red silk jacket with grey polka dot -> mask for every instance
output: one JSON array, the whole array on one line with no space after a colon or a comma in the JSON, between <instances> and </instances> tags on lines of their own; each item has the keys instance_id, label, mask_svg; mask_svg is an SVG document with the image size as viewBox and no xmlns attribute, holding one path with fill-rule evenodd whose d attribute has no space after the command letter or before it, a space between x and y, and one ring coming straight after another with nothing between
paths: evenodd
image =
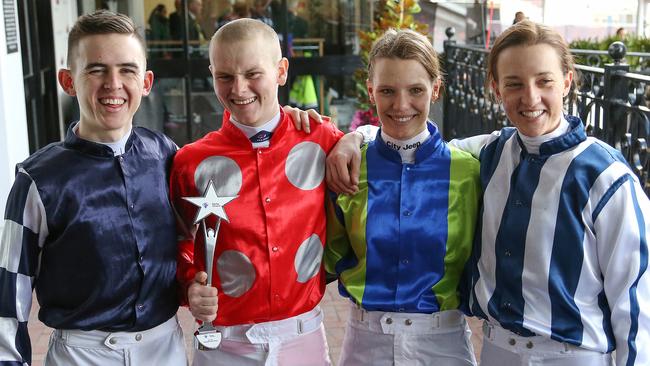
<instances>
[{"instance_id":1,"label":"red silk jacket with grey polka dot","mask_svg":"<svg viewBox=\"0 0 650 366\"><path fill-rule=\"evenodd\" d=\"M222 220L218 234L213 267L213 284L219 291L219 309L215 325L230 325L256 323L289 318L311 310L320 302L324 292L324 274L321 262L326 228L324 204L326 189L324 180L326 155L342 135L331 123L313 124L311 134L296 130L290 116L282 112L281 121L274 132L268 148L253 149L249 139L229 121L230 115L226 110L222 128L179 150L174 159L170 185L172 202L179 215L179 248L177 276L181 285L183 303L187 303L187 287L197 271L205 270L204 229L194 223L198 208L182 198L202 196L211 180L219 196L238 196L223 207L230 221ZM216 224L215 214L205 218L206 228L214 228Z\"/></svg>"}]
</instances>

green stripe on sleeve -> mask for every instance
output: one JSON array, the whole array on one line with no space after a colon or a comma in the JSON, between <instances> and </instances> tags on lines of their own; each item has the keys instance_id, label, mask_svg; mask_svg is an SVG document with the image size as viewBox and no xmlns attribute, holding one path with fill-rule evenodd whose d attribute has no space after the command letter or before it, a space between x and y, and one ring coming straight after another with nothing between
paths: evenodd
<instances>
[{"instance_id":1,"label":"green stripe on sleeve","mask_svg":"<svg viewBox=\"0 0 650 366\"><path fill-rule=\"evenodd\" d=\"M342 212L345 219L345 228L347 235L349 248L353 251L354 255L358 260L357 266L344 270L340 275L339 279L344 285L348 292L353 298L358 305L362 302L366 281L366 255L367 251L366 236L367 213L368 191L368 180L366 155L367 145L362 148L362 151L359 184L359 190L354 196L340 195L337 199L337 204Z\"/></svg>"},{"instance_id":2,"label":"green stripe on sleeve","mask_svg":"<svg viewBox=\"0 0 650 366\"><path fill-rule=\"evenodd\" d=\"M450 180L448 198L448 235L446 245L446 254L444 259L445 267L444 275L438 283L432 287L442 311L458 308L460 303L458 293L458 286L465 264L469 257L471 252L481 194L479 175L479 162L469 154L453 147L449 146L451 152L450 173Z\"/></svg>"}]
</instances>

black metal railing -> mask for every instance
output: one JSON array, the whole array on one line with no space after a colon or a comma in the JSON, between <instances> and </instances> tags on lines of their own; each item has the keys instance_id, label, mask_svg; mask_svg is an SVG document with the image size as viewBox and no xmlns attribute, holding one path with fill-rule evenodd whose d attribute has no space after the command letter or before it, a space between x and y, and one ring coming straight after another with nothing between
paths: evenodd
<instances>
[{"instance_id":1,"label":"black metal railing","mask_svg":"<svg viewBox=\"0 0 650 366\"><path fill-rule=\"evenodd\" d=\"M621 42L614 42L609 48L608 53L614 62L598 67L583 65L576 65L578 88L573 88L564 104L568 114L579 116L585 123L588 134L608 143L621 151L635 173L639 178L646 193L650 195L650 183L647 178L650 165L648 145L650 134L650 77L644 74L630 72L628 65L622 62L626 55L625 45ZM509 125L503 107L491 98L485 84L488 50L470 46L456 44L452 38L454 34L453 29L447 29L446 33L449 39L445 42L444 68L446 73L446 90L444 98L444 135L446 139L489 133ZM635 56L650 57L649 53Z\"/></svg>"},{"instance_id":2,"label":"black metal railing","mask_svg":"<svg viewBox=\"0 0 650 366\"><path fill-rule=\"evenodd\" d=\"M579 63L586 65L586 66L601 67L609 63L613 63L614 60L608 51L602 50L571 49L571 53L575 56ZM650 73L650 70L644 69L643 66L648 64L648 60L650 59L650 53L640 52L626 52L624 57L628 62L630 64L639 64L639 69L634 71L644 74Z\"/></svg>"}]
</instances>

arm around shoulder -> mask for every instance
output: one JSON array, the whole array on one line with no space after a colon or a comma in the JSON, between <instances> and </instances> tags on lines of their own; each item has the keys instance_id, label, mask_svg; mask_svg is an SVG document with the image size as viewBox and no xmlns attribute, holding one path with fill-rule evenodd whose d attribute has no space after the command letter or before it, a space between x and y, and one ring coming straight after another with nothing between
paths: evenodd
<instances>
[{"instance_id":1,"label":"arm around shoulder","mask_svg":"<svg viewBox=\"0 0 650 366\"><path fill-rule=\"evenodd\" d=\"M329 188L336 193L353 194L358 190L361 158L361 145L365 140L367 135L358 130L344 135L328 155L327 159L326 176L327 183Z\"/></svg>"},{"instance_id":2,"label":"arm around shoulder","mask_svg":"<svg viewBox=\"0 0 650 366\"><path fill-rule=\"evenodd\" d=\"M473 136L465 138L456 139L452 139L448 144L459 149L469 153L476 158L479 159L482 149L491 142L497 139L500 135L500 131L496 131L491 134L486 134Z\"/></svg>"}]
</instances>

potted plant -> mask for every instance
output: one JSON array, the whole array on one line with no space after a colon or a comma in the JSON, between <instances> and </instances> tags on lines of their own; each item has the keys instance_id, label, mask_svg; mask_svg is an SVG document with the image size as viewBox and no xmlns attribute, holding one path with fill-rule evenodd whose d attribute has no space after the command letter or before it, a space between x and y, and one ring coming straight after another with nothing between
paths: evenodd
<instances>
[{"instance_id":1,"label":"potted plant","mask_svg":"<svg viewBox=\"0 0 650 366\"><path fill-rule=\"evenodd\" d=\"M428 25L415 20L414 15L421 11L418 0L379 0L376 7L378 10L374 15L371 29L367 31L359 31L360 49L359 56L361 57L364 67L357 69L354 74L354 78L357 95L357 110L354 114L350 126L351 131L362 125L379 125L379 120L375 108L370 102L366 86L366 81L368 77L367 67L369 53L375 40L382 36L385 31L391 28L396 29L409 29L428 35Z\"/></svg>"}]
</instances>

